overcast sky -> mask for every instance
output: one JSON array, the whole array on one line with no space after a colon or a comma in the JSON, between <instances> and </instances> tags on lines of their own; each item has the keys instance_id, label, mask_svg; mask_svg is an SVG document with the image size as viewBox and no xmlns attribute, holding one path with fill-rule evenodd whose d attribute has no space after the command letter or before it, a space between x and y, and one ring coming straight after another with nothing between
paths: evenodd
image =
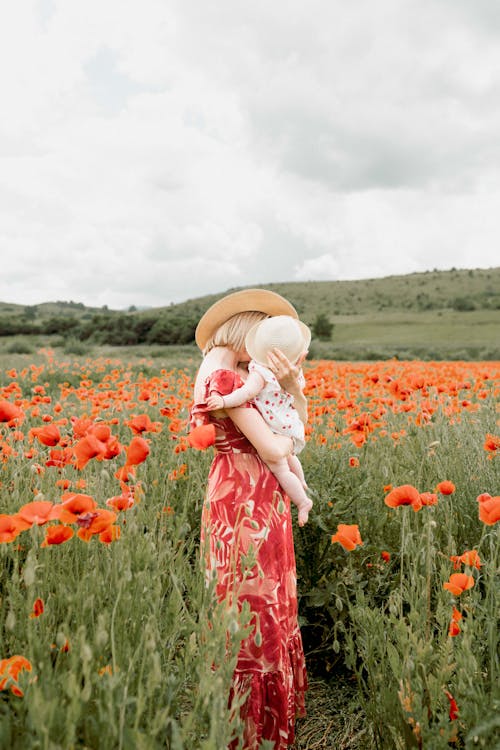
<instances>
[{"instance_id":1,"label":"overcast sky","mask_svg":"<svg viewBox=\"0 0 500 750\"><path fill-rule=\"evenodd\" d=\"M0 5L0 301L34 304L51 300L69 300L114 308L166 304L234 287L282 281L367 278L434 269L500 266L500 1L488 0L209 0L17 0Z\"/></svg>"}]
</instances>

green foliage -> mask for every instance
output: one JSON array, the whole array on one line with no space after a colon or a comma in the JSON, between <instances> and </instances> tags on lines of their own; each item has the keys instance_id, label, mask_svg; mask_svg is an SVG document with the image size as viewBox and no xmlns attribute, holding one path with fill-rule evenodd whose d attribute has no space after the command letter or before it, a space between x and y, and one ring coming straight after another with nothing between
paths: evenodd
<instances>
[{"instance_id":1,"label":"green foliage","mask_svg":"<svg viewBox=\"0 0 500 750\"><path fill-rule=\"evenodd\" d=\"M476 305L474 301L468 297L462 297L457 297L452 301L452 305L453 309L460 311L471 311L476 309Z\"/></svg>"},{"instance_id":2,"label":"green foliage","mask_svg":"<svg viewBox=\"0 0 500 750\"><path fill-rule=\"evenodd\" d=\"M349 671L363 709L371 748L446 748L456 733L455 748L493 748L498 730L498 527L486 527L478 520L476 499L481 492L498 492L498 458L489 461L482 446L486 432L497 432L494 398L489 396L478 411L465 411L454 421L441 409L422 428L408 423L404 410L386 414L387 434L356 448L334 427L331 434L314 420L315 433L300 456L315 504L306 528L294 526L301 624L309 672L335 679ZM176 453L166 417L163 431L151 440L151 456L136 470L145 496L119 519L123 536L109 547L93 539L88 545L76 538L58 548L40 548L45 529L37 526L18 537L19 545L0 544L0 657L21 653L31 660L34 673L22 675L23 700L6 691L0 692L0 748L169 748L173 750L220 750L240 728L225 704L235 656L249 617L217 606L200 568L199 531L200 515L211 451ZM38 445L39 454L28 461L21 452L2 463L0 492L1 512L12 514L35 495L60 500L56 467L41 471L50 449ZM161 377L176 395L180 374L193 373L200 359L191 346L174 347L176 371L164 371L173 364L159 347L154 362L140 358L142 348L126 368L130 388L139 393L146 377ZM429 492L444 478L454 481L457 492L416 513L410 508L389 509L384 502L384 486L410 483ZM69 467L65 475L73 482L84 478L87 491L102 505L118 491L114 473L122 461L91 462L81 472ZM454 568L449 557L475 547L484 563L474 574L476 585L456 601L442 586ZM61 381L78 388L82 378L81 361L58 370L48 365L41 378L53 404L61 397ZM359 524L364 544L350 553L330 541L339 523ZM452 640L447 633L453 602L463 613L462 634ZM112 358L98 365L108 388L115 387L112 374L118 362ZM46 612L37 620L29 617L35 598L44 598ZM448 689L459 705L459 720L449 722ZM138 410L158 419L158 405L141 401ZM116 433L124 445L131 437L120 416ZM186 474L175 482L168 475L185 462ZM69 395L67 413L79 414L76 400ZM33 382L29 376L23 382L24 396L32 394ZM353 747L346 734L334 747ZM8 386L12 378L0 371L0 385ZM451 404L470 394L458 388ZM23 432L39 423L28 415ZM390 437L404 426L407 432L399 440ZM357 457L360 466L350 467L349 458ZM388 563L381 558L382 550L391 553ZM4 367L17 365L9 355ZM347 727L353 717L342 717Z\"/></svg>"},{"instance_id":3,"label":"green foliage","mask_svg":"<svg viewBox=\"0 0 500 750\"><path fill-rule=\"evenodd\" d=\"M472 736L479 736L477 747L490 748L498 726L493 719L500 708L497 617L498 589L495 583L500 543L498 528L487 528L478 520L476 497L483 491L495 492L499 472L482 447L485 433L495 431L494 412L485 410L480 420L472 415L451 426L442 414L424 428L411 430L405 439L396 443L389 437L358 449L344 444L337 450L309 444L303 456L306 478L314 491L315 504L307 528L295 530L303 636L308 650L308 662L328 675L345 663L357 676L362 704L380 750L419 747L444 747L457 732L463 747L473 747ZM458 488L453 495L441 498L436 506L423 507L417 514L409 506L391 510L383 503L385 485L413 484L421 491L432 491L442 478L451 478ZM484 564L480 572L474 571L476 586L454 602L442 585L454 570L449 557L476 548ZM349 553L329 540L339 523L358 524L365 544ZM450 638L448 633L453 602L464 614L459 638ZM447 690L456 698L460 712L459 722L449 722ZM359 468L347 468L350 454L359 457ZM386 429L396 429L399 419L393 414ZM392 555L388 564L381 559L382 550ZM476 734L470 728L482 727Z\"/></svg>"},{"instance_id":4,"label":"green foliage","mask_svg":"<svg viewBox=\"0 0 500 750\"><path fill-rule=\"evenodd\" d=\"M332 334L334 327L327 315L323 313L318 313L315 318L312 327L312 332L313 336L323 341L327 341L331 339Z\"/></svg>"},{"instance_id":5,"label":"green foliage","mask_svg":"<svg viewBox=\"0 0 500 750\"><path fill-rule=\"evenodd\" d=\"M6 346L5 351L9 354L33 354L33 348L27 340L21 339L15 339Z\"/></svg>"},{"instance_id":6,"label":"green foliage","mask_svg":"<svg viewBox=\"0 0 500 750\"><path fill-rule=\"evenodd\" d=\"M315 330L311 351L316 359L321 356L337 359L373 359L409 356L428 359L449 359L458 356L467 359L497 357L500 302L500 268L438 271L358 281L328 281L270 284L265 286L289 299L305 322ZM109 310L105 304L100 308L88 308L74 301L25 306L0 303L0 336L28 335L44 337L55 336L73 339L90 340L94 344L106 346L134 346L142 344L177 345L193 342L197 320L210 305L230 290L221 293L145 311L138 311L132 304L126 312ZM332 330L329 325L335 326L335 345L328 345Z\"/></svg>"}]
</instances>

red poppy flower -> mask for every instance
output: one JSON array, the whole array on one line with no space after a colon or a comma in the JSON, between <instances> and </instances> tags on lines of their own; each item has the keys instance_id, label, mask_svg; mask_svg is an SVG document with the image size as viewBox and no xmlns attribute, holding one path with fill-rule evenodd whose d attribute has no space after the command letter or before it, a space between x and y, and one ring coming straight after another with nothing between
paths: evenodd
<instances>
[{"instance_id":1,"label":"red poppy flower","mask_svg":"<svg viewBox=\"0 0 500 750\"><path fill-rule=\"evenodd\" d=\"M349 460L349 466L355 468L359 467L360 466L360 462L358 458L356 457L350 457Z\"/></svg>"},{"instance_id":2,"label":"red poppy flower","mask_svg":"<svg viewBox=\"0 0 500 750\"><path fill-rule=\"evenodd\" d=\"M450 574L449 581L444 583L443 587L451 592L454 596L458 596L474 586L474 580L472 576L461 573Z\"/></svg>"},{"instance_id":3,"label":"red poppy flower","mask_svg":"<svg viewBox=\"0 0 500 750\"><path fill-rule=\"evenodd\" d=\"M116 519L116 513L105 509L97 508L97 509L86 514L83 514L78 518L77 523L80 528L77 534L82 540L87 541L94 535L99 534L113 524Z\"/></svg>"},{"instance_id":4,"label":"red poppy flower","mask_svg":"<svg viewBox=\"0 0 500 750\"><path fill-rule=\"evenodd\" d=\"M446 480L439 483L436 487L436 491L443 495L449 495L454 493L456 488L453 482Z\"/></svg>"},{"instance_id":5,"label":"red poppy flower","mask_svg":"<svg viewBox=\"0 0 500 750\"><path fill-rule=\"evenodd\" d=\"M54 510L54 504L49 501L34 501L21 507L17 515L23 520L30 524L43 525L48 521L57 518L57 511Z\"/></svg>"},{"instance_id":6,"label":"red poppy flower","mask_svg":"<svg viewBox=\"0 0 500 750\"><path fill-rule=\"evenodd\" d=\"M500 449L500 437L496 436L492 434L487 434L483 446L485 450L491 453L495 453L496 451Z\"/></svg>"},{"instance_id":7,"label":"red poppy flower","mask_svg":"<svg viewBox=\"0 0 500 750\"><path fill-rule=\"evenodd\" d=\"M460 627L456 621L452 620L449 625L448 635L451 637L455 637L459 635L461 631Z\"/></svg>"},{"instance_id":8,"label":"red poppy flower","mask_svg":"<svg viewBox=\"0 0 500 750\"><path fill-rule=\"evenodd\" d=\"M109 426L102 423L97 423L99 424L94 424L88 429L87 434L88 436L90 434L97 438L100 442L106 443L110 439L111 435L111 430Z\"/></svg>"},{"instance_id":9,"label":"red poppy flower","mask_svg":"<svg viewBox=\"0 0 500 750\"><path fill-rule=\"evenodd\" d=\"M111 508L117 511L122 511L127 510L134 505L134 497L130 494L123 494L121 495L112 497L106 500L106 505Z\"/></svg>"},{"instance_id":10,"label":"red poppy flower","mask_svg":"<svg viewBox=\"0 0 500 750\"><path fill-rule=\"evenodd\" d=\"M84 437L87 433L93 423L91 419L85 418L78 418L72 417L71 421L73 429L73 433L75 437Z\"/></svg>"},{"instance_id":11,"label":"red poppy flower","mask_svg":"<svg viewBox=\"0 0 500 750\"><path fill-rule=\"evenodd\" d=\"M30 614L30 618L38 618L44 611L44 603L42 599L41 598L37 598L34 603L33 606L32 611Z\"/></svg>"},{"instance_id":12,"label":"red poppy flower","mask_svg":"<svg viewBox=\"0 0 500 750\"><path fill-rule=\"evenodd\" d=\"M84 437L74 446L73 451L76 458L75 465L77 469L83 469L92 458L103 458L106 451L106 445L93 435L89 434Z\"/></svg>"},{"instance_id":13,"label":"red poppy flower","mask_svg":"<svg viewBox=\"0 0 500 750\"><path fill-rule=\"evenodd\" d=\"M401 506L411 505L416 512L422 507L422 502L420 494L416 488L411 485L407 484L396 487L389 492L384 499L385 504L393 508Z\"/></svg>"},{"instance_id":14,"label":"red poppy flower","mask_svg":"<svg viewBox=\"0 0 500 750\"><path fill-rule=\"evenodd\" d=\"M135 476L135 469L133 466L125 465L117 470L114 475L119 481L125 483Z\"/></svg>"},{"instance_id":15,"label":"red poppy flower","mask_svg":"<svg viewBox=\"0 0 500 750\"><path fill-rule=\"evenodd\" d=\"M476 498L479 504L479 517L481 521L487 525L493 525L500 520L500 496L493 497L488 493L483 493Z\"/></svg>"},{"instance_id":16,"label":"red poppy flower","mask_svg":"<svg viewBox=\"0 0 500 750\"><path fill-rule=\"evenodd\" d=\"M195 427L189 432L188 439L189 445L193 448L200 450L204 450L215 443L215 426L212 423Z\"/></svg>"},{"instance_id":17,"label":"red poppy flower","mask_svg":"<svg viewBox=\"0 0 500 750\"><path fill-rule=\"evenodd\" d=\"M0 422L4 422L8 424L8 425L13 424L21 420L24 416L23 412L19 407L12 403L6 400L0 400Z\"/></svg>"},{"instance_id":18,"label":"red poppy flower","mask_svg":"<svg viewBox=\"0 0 500 750\"><path fill-rule=\"evenodd\" d=\"M10 543L15 539L22 529L20 527L15 517L7 514L0 514L0 543Z\"/></svg>"},{"instance_id":19,"label":"red poppy flower","mask_svg":"<svg viewBox=\"0 0 500 750\"><path fill-rule=\"evenodd\" d=\"M127 465L136 465L145 461L150 452L149 444L147 442L144 438L136 436L131 441L127 449L126 460Z\"/></svg>"},{"instance_id":20,"label":"red poppy flower","mask_svg":"<svg viewBox=\"0 0 500 750\"><path fill-rule=\"evenodd\" d=\"M160 422L151 422L149 415L145 414L141 414L133 417L125 423L132 431L135 435L139 435L145 432L159 432L162 426Z\"/></svg>"},{"instance_id":21,"label":"red poppy flower","mask_svg":"<svg viewBox=\"0 0 500 750\"><path fill-rule=\"evenodd\" d=\"M106 450L103 456L104 460L109 460L113 458L118 455L122 451L122 446L116 436L111 435L109 439L105 442Z\"/></svg>"},{"instance_id":22,"label":"red poppy flower","mask_svg":"<svg viewBox=\"0 0 500 750\"><path fill-rule=\"evenodd\" d=\"M111 525L99 533L99 541L105 544L109 544L119 539L121 534L121 530L120 526L116 525Z\"/></svg>"},{"instance_id":23,"label":"red poppy flower","mask_svg":"<svg viewBox=\"0 0 500 750\"><path fill-rule=\"evenodd\" d=\"M54 545L58 545L66 542L73 537L74 533L73 529L68 526L62 525L55 525L46 527L46 535L44 540L41 545L41 547L46 547Z\"/></svg>"},{"instance_id":24,"label":"red poppy flower","mask_svg":"<svg viewBox=\"0 0 500 750\"><path fill-rule=\"evenodd\" d=\"M456 570L460 568L460 564L466 565L470 567L474 567L479 570L482 564L480 557L477 550L466 550L462 555L458 556L451 556L450 559L454 564L454 569Z\"/></svg>"},{"instance_id":25,"label":"red poppy flower","mask_svg":"<svg viewBox=\"0 0 500 750\"><path fill-rule=\"evenodd\" d=\"M339 524L337 528L337 533L330 538L332 543L338 542L345 550L350 551L354 550L359 545L363 544L360 534L359 527L355 524L353 525Z\"/></svg>"},{"instance_id":26,"label":"red poppy flower","mask_svg":"<svg viewBox=\"0 0 500 750\"><path fill-rule=\"evenodd\" d=\"M53 466L61 468L72 463L74 458L73 453L73 448L66 447L62 449L55 449L50 451L49 454L50 458L45 462L45 466L49 467Z\"/></svg>"},{"instance_id":27,"label":"red poppy flower","mask_svg":"<svg viewBox=\"0 0 500 750\"><path fill-rule=\"evenodd\" d=\"M448 690L444 690L445 693L448 699L450 704L449 711L449 716L450 722L458 718L459 714L458 706L454 698Z\"/></svg>"},{"instance_id":28,"label":"red poppy flower","mask_svg":"<svg viewBox=\"0 0 500 750\"><path fill-rule=\"evenodd\" d=\"M437 504L438 500L437 494L428 492L423 492L425 493L420 493L420 499L423 506L429 506Z\"/></svg>"},{"instance_id":29,"label":"red poppy flower","mask_svg":"<svg viewBox=\"0 0 500 750\"><path fill-rule=\"evenodd\" d=\"M23 692L17 683L20 672L24 670L28 671L32 671L32 666L28 659L19 655L15 655L9 658L0 660L0 690L3 690L10 686L11 692L18 697L23 697Z\"/></svg>"},{"instance_id":30,"label":"red poppy flower","mask_svg":"<svg viewBox=\"0 0 500 750\"><path fill-rule=\"evenodd\" d=\"M58 512L57 518L64 524L71 524L77 522L78 518L83 514L94 511L97 507L97 502L90 496L85 494L71 493L64 493L61 498L61 504L57 506Z\"/></svg>"},{"instance_id":31,"label":"red poppy flower","mask_svg":"<svg viewBox=\"0 0 500 750\"><path fill-rule=\"evenodd\" d=\"M53 424L49 424L39 428L32 428L29 435L35 437L44 445L52 447L58 444L61 439L59 428Z\"/></svg>"},{"instance_id":32,"label":"red poppy flower","mask_svg":"<svg viewBox=\"0 0 500 750\"><path fill-rule=\"evenodd\" d=\"M384 550L384 551L381 552L381 557L384 562L389 562L391 558L391 556L389 552Z\"/></svg>"}]
</instances>

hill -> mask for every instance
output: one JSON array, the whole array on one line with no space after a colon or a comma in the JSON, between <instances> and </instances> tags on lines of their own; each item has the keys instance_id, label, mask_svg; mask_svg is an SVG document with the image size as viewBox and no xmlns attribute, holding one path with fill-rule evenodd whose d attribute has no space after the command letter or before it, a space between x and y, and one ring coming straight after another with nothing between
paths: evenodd
<instances>
[{"instance_id":1,"label":"hill","mask_svg":"<svg viewBox=\"0 0 500 750\"><path fill-rule=\"evenodd\" d=\"M500 267L488 269L434 271L366 280L293 282L260 285L281 294L292 302L302 319L312 327L316 327L319 315L334 325L332 340L321 341L317 335L312 341L311 354L314 358L375 359L396 356L403 358L471 358L500 359ZM138 311L132 306L127 312L87 307L77 302L59 302L28 306L0 303L0 337L42 337L63 346L70 341L83 342L87 345L163 345L192 343L196 324L203 312L215 301L235 288L216 294L188 300L181 303Z\"/></svg>"},{"instance_id":2,"label":"hill","mask_svg":"<svg viewBox=\"0 0 500 750\"><path fill-rule=\"evenodd\" d=\"M452 308L461 310L484 309L500 309L500 267L488 269L433 271L365 280L293 282L257 285L275 291L290 300L305 321L310 321L320 312L330 316L364 314L385 311L422 311ZM208 306L231 291L238 291L239 287L180 303L172 306L178 312L193 314L199 317ZM166 308L154 308L159 312Z\"/></svg>"}]
</instances>

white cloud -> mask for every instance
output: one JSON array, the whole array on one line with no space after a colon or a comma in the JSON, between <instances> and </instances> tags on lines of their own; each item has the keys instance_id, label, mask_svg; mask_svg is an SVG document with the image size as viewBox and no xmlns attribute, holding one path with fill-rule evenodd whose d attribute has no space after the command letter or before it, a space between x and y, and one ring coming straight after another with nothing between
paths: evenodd
<instances>
[{"instance_id":1,"label":"white cloud","mask_svg":"<svg viewBox=\"0 0 500 750\"><path fill-rule=\"evenodd\" d=\"M500 27L488 1L442 0L424 4L363 0L349 5L338 0L236 3L230 0L201 3L190 0L105 0L21 0L3 9L0 21L0 82L3 116L0 122L0 300L33 303L55 298L121 306L166 303L239 285L306 278L354 278L438 268L498 265L500 222L496 208L500 199L498 137L500 126Z\"/></svg>"},{"instance_id":2,"label":"white cloud","mask_svg":"<svg viewBox=\"0 0 500 750\"><path fill-rule=\"evenodd\" d=\"M305 260L302 264L296 266L294 270L294 277L296 281L323 280L333 280L338 278L339 270L339 264L332 255L324 254L324 255Z\"/></svg>"}]
</instances>

